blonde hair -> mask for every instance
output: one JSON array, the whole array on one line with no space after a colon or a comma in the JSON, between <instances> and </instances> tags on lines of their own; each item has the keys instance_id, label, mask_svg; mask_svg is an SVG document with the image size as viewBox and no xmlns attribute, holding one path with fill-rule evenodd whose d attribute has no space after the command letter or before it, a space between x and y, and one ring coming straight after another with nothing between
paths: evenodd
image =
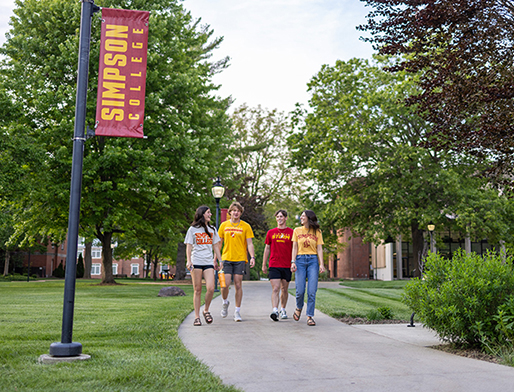
<instances>
[{"instance_id":1,"label":"blonde hair","mask_svg":"<svg viewBox=\"0 0 514 392\"><path fill-rule=\"evenodd\" d=\"M232 202L232 203L229 207L227 213L230 217L232 211L236 209L239 210L243 215L244 209L244 208L240 203L236 201L237 202Z\"/></svg>"}]
</instances>

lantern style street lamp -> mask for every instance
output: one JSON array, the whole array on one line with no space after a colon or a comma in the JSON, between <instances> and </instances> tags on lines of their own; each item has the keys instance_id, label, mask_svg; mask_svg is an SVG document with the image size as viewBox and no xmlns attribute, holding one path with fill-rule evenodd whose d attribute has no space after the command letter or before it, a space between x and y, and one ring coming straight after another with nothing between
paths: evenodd
<instances>
[{"instance_id":1,"label":"lantern style street lamp","mask_svg":"<svg viewBox=\"0 0 514 392\"><path fill-rule=\"evenodd\" d=\"M216 202L216 230L220 229L219 228L219 210L220 212L219 204L220 200L223 196L225 191L225 187L221 184L219 176L216 181L213 185L211 190L214 198ZM215 271L215 292L219 292L218 285L218 273L219 272ZM221 260L217 261L221 263Z\"/></svg>"},{"instance_id":2,"label":"lantern style street lamp","mask_svg":"<svg viewBox=\"0 0 514 392\"><path fill-rule=\"evenodd\" d=\"M430 234L430 251L431 253L435 253L435 246L434 242L433 235L435 229L435 225L431 222L427 225L428 230Z\"/></svg>"}]
</instances>

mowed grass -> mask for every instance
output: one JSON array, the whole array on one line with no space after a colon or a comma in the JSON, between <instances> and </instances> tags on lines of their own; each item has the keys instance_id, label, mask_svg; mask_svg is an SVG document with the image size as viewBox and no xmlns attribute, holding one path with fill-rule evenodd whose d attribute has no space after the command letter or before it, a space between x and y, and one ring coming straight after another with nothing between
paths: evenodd
<instances>
[{"instance_id":1,"label":"mowed grass","mask_svg":"<svg viewBox=\"0 0 514 392\"><path fill-rule=\"evenodd\" d=\"M99 286L96 280L85 281L78 280L76 287L73 340L82 344L84 353L93 356L90 360L71 363L39 364L38 359L40 355L49 353L50 344L61 340L64 281L40 282L12 282L0 283L0 390L11 391L237 391L232 387L226 386L185 348L178 336L178 327L187 315L193 310L191 285L180 286L187 295L183 297L156 297L162 285L126 283L115 286ZM173 285L172 281L165 285Z\"/></svg>"},{"instance_id":2,"label":"mowed grass","mask_svg":"<svg viewBox=\"0 0 514 392\"><path fill-rule=\"evenodd\" d=\"M334 288L319 288L316 297L316 308L332 317L339 318L347 316L350 317L367 318L371 312L375 311L380 308L387 307L393 312L393 319L410 320L412 312L408 307L401 302L403 290L408 281L397 281L387 282L366 280L368 281L345 281L340 283L340 287Z\"/></svg>"}]
</instances>

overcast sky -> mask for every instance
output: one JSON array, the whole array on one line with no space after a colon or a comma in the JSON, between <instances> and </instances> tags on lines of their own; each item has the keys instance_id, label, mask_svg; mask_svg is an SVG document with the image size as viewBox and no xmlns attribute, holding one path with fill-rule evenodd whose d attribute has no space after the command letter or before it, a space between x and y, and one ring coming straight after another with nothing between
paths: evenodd
<instances>
[{"instance_id":1,"label":"overcast sky","mask_svg":"<svg viewBox=\"0 0 514 392\"><path fill-rule=\"evenodd\" d=\"M218 94L224 97L231 95L235 100L234 107L246 103L251 106L260 105L269 109L277 109L287 112L292 111L296 102L306 104L309 98L306 85L313 75L317 73L323 64L334 64L337 59L347 60L353 57L370 58L372 53L371 45L358 39L363 34L355 29L357 25L365 23L365 17L369 11L360 0L185 0L183 4L195 18L202 18L202 24L209 24L214 31L215 36L223 36L224 40L220 48L214 54L214 61L227 56L231 58L230 67L214 78L215 83L223 85ZM8 24L14 5L14 0L0 0L0 43L5 42L5 34L9 28Z\"/></svg>"}]
</instances>

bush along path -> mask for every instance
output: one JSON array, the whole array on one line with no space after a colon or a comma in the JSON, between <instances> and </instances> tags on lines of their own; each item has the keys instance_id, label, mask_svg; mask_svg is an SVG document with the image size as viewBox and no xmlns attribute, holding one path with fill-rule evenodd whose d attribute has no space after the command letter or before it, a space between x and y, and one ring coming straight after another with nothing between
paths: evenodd
<instances>
[{"instance_id":1,"label":"bush along path","mask_svg":"<svg viewBox=\"0 0 514 392\"><path fill-rule=\"evenodd\" d=\"M455 253L451 262L437 254L430 254L425 265L424 278L411 281L405 288L404 302L413 310L425 326L435 331L442 341L451 343L451 347L469 350L475 350L501 358L501 363L514 366L514 270L512 257L490 253L480 256L473 253L469 254L460 251Z\"/></svg>"}]
</instances>

